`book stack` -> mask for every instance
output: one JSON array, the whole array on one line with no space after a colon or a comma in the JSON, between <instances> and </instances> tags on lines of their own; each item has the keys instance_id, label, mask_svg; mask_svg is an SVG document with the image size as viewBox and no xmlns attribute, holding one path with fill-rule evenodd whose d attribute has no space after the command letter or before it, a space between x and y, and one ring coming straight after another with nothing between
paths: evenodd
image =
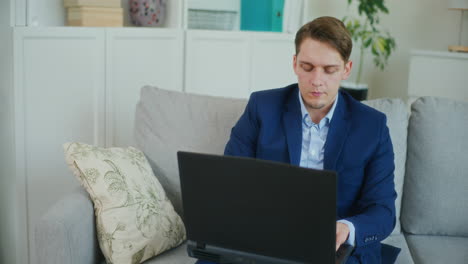
<instances>
[{"instance_id":1,"label":"book stack","mask_svg":"<svg viewBox=\"0 0 468 264\"><path fill-rule=\"evenodd\" d=\"M123 26L123 10L120 4L120 0L64 0L64 5L67 9L67 25L70 26L99 27L119 27Z\"/></svg>"}]
</instances>

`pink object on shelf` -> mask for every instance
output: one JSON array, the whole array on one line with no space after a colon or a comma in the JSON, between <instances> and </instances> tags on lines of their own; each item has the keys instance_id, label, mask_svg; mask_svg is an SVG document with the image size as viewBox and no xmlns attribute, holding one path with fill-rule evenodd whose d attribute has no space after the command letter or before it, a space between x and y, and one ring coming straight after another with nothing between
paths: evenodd
<instances>
[{"instance_id":1,"label":"pink object on shelf","mask_svg":"<svg viewBox=\"0 0 468 264\"><path fill-rule=\"evenodd\" d=\"M133 24L140 26L161 26L164 21L165 17L166 9L166 0L129 0L129 8L130 18Z\"/></svg>"}]
</instances>

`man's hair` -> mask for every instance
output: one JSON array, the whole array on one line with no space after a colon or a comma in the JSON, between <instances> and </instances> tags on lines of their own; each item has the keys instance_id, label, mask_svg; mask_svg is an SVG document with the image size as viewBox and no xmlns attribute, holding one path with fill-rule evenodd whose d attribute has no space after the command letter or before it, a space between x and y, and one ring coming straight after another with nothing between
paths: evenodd
<instances>
[{"instance_id":1,"label":"man's hair","mask_svg":"<svg viewBox=\"0 0 468 264\"><path fill-rule=\"evenodd\" d=\"M352 41L351 36L349 32L346 28L343 22L333 17L325 16L312 20L314 21L309 22L301 27L296 34L295 40L296 56L300 50L300 46L304 40L308 38L325 43L329 45L333 48L338 51L344 61L347 62L350 56L352 49Z\"/></svg>"}]
</instances>

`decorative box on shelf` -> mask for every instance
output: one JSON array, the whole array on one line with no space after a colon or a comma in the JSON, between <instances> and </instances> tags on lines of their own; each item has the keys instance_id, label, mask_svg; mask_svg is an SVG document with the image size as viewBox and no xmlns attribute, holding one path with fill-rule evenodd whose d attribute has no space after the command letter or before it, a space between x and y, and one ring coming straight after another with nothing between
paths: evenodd
<instances>
[{"instance_id":1,"label":"decorative box on shelf","mask_svg":"<svg viewBox=\"0 0 468 264\"><path fill-rule=\"evenodd\" d=\"M67 9L67 26L100 27L119 27L123 26L123 9L121 8L119 0L64 0L64 5Z\"/></svg>"},{"instance_id":2,"label":"decorative box on shelf","mask_svg":"<svg viewBox=\"0 0 468 264\"><path fill-rule=\"evenodd\" d=\"M113 8L91 7L73 7L67 9L67 25L69 26L106 27L119 27L123 26L123 8Z\"/></svg>"},{"instance_id":3,"label":"decorative box on shelf","mask_svg":"<svg viewBox=\"0 0 468 264\"><path fill-rule=\"evenodd\" d=\"M68 8L69 7L101 7L116 8L120 8L121 4L120 0L64 0L64 6Z\"/></svg>"},{"instance_id":4,"label":"decorative box on shelf","mask_svg":"<svg viewBox=\"0 0 468 264\"><path fill-rule=\"evenodd\" d=\"M202 10L188 9L188 27L191 29L201 29L224 30L234 30L235 20L238 12L231 11L227 11L217 10L219 11L211 10Z\"/></svg>"},{"instance_id":5,"label":"decorative box on shelf","mask_svg":"<svg viewBox=\"0 0 468 264\"><path fill-rule=\"evenodd\" d=\"M240 0L187 0L187 29L223 30L239 30L240 6Z\"/></svg>"}]
</instances>

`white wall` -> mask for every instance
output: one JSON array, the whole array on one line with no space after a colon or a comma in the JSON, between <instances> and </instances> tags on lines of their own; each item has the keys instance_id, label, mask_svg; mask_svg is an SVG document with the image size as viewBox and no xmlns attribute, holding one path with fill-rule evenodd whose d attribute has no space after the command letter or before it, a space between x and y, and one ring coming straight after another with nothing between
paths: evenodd
<instances>
[{"instance_id":1,"label":"white wall","mask_svg":"<svg viewBox=\"0 0 468 264\"><path fill-rule=\"evenodd\" d=\"M409 0L407 1L386 1L390 14L381 17L382 25L387 28L395 39L397 44L397 51L390 57L389 64L383 73L373 66L372 59L369 53L365 59L365 68L364 81L368 82L370 91L370 98L389 97L398 97L406 99L407 95L410 49L421 49L447 51L447 46L457 44L461 11L447 10L449 0ZM350 13L358 13L354 7L347 11L347 0L331 0L325 1L311 0L308 11L310 19L325 15L329 15L341 18ZM464 43L468 46L468 11L464 18ZM357 52L353 52L351 59L357 62ZM354 74L358 71L355 63ZM351 81L356 76L352 74Z\"/></svg>"},{"instance_id":2,"label":"white wall","mask_svg":"<svg viewBox=\"0 0 468 264\"><path fill-rule=\"evenodd\" d=\"M15 219L16 215L10 212L14 211L15 182L13 164L14 166L13 154L9 155L0 155L0 236L0 263L15 263L15 243L11 242L15 239ZM11 77L12 71L9 64L12 60L8 53L12 54L12 49L11 40L7 39L9 32L9 28L2 25L0 28L0 41L2 49L0 52L0 118L2 126L0 129L0 145L2 149L1 154L13 153L12 136L13 138L12 127L11 113L12 104L10 99L12 94L12 79Z\"/></svg>"},{"instance_id":3,"label":"white wall","mask_svg":"<svg viewBox=\"0 0 468 264\"><path fill-rule=\"evenodd\" d=\"M9 32L9 27L11 22L10 11L10 0L2 0L0 3L0 41L1 45L0 54L0 146L11 149L11 144L8 143L7 138L11 136L11 130L9 115L10 105L8 101L11 91L11 75L12 71L8 69L9 64L12 60L7 53L11 53L11 42ZM5 212L11 212L11 208L10 197L12 197L11 188L8 187L12 184L10 175L13 175L11 168L12 161L11 156L0 155L0 213L0 246L0 263L15 263L14 251L15 253L14 243L8 244L9 240L14 238L12 224L14 224L14 216ZM8 153L6 151L0 153Z\"/></svg>"},{"instance_id":4,"label":"white wall","mask_svg":"<svg viewBox=\"0 0 468 264\"><path fill-rule=\"evenodd\" d=\"M0 101L0 145L2 149L2 154L11 153L11 155L0 155L0 251L0 263L17 263L15 241L16 237L15 230L16 217L15 210L15 189L16 185L14 175L13 145L12 141L13 135L11 115L12 107L12 102L8 99L12 98L12 55L13 51L11 36L11 31L10 26L12 18L10 10L11 6L9 0L1 0L0 3Z\"/></svg>"},{"instance_id":5,"label":"white wall","mask_svg":"<svg viewBox=\"0 0 468 264\"><path fill-rule=\"evenodd\" d=\"M9 0L4 0L0 1L0 26L4 26L9 25L10 21L10 4Z\"/></svg>"},{"instance_id":6,"label":"white wall","mask_svg":"<svg viewBox=\"0 0 468 264\"><path fill-rule=\"evenodd\" d=\"M10 0L2 0L0 3L0 41L1 45L0 54L0 147L11 150L12 146L8 139L12 136L11 127L11 120L9 116L11 105L8 100L11 96L11 91L12 71L9 67L12 60L11 56L12 50L11 40L9 32L9 28L12 19L10 15L11 11ZM11 239L14 239L14 214L9 213L12 209L11 198L13 194L11 186L14 185L11 175L13 175L12 166L13 162L12 155L0 155L0 233L0 263L15 263L15 243L9 243ZM6 149L0 153L10 153Z\"/></svg>"}]
</instances>

